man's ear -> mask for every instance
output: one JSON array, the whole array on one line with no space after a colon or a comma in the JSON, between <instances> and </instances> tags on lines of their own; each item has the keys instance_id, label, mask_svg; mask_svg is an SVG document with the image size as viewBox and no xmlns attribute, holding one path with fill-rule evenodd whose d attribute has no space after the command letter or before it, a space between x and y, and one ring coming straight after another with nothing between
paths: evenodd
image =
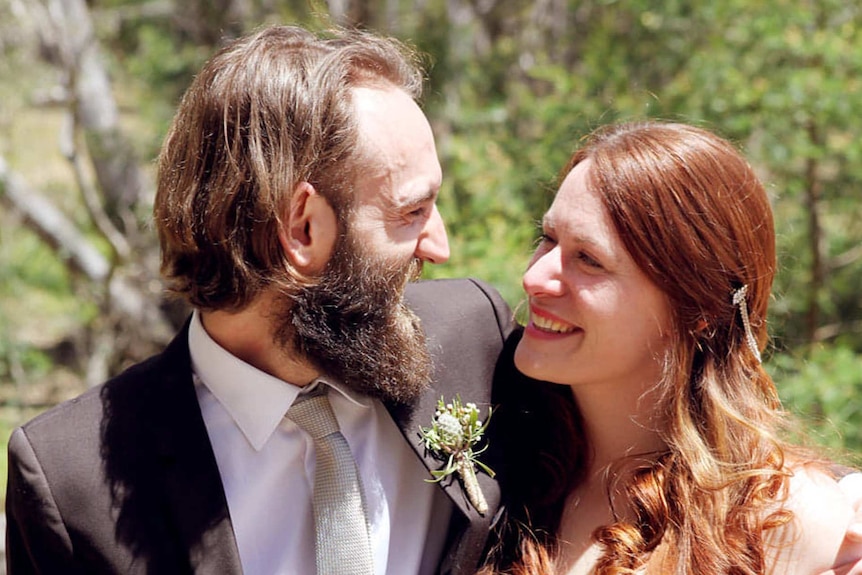
<instances>
[{"instance_id":1,"label":"man's ear","mask_svg":"<svg viewBox=\"0 0 862 575\"><path fill-rule=\"evenodd\" d=\"M338 233L337 218L334 210L327 200L308 182L301 182L295 189L288 208L278 232L280 244L291 264L299 271L307 275L316 274L322 270L331 255Z\"/></svg>"}]
</instances>

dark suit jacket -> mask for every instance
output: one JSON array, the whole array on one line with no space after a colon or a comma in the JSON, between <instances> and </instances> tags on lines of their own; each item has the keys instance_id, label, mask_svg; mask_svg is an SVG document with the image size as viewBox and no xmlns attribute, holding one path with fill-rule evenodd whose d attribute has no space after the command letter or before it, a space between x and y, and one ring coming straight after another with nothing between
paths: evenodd
<instances>
[{"instance_id":1,"label":"dark suit jacket","mask_svg":"<svg viewBox=\"0 0 862 575\"><path fill-rule=\"evenodd\" d=\"M43 414L15 431L9 443L9 479L7 495L7 564L10 575L29 573L141 573L156 574L189 573L226 574L241 573L239 557L219 473L193 388L186 326L161 354L131 368L115 378ZM414 406L389 410L405 437L431 469L441 465L424 453L418 434L418 426L429 426L440 395L450 398L456 394L488 410L494 365L512 325L509 308L492 288L471 280L424 281L408 288L408 303L421 316L435 363L435 385ZM501 500L496 481L481 473L479 479L491 509L483 518L469 505L457 481L442 486L455 504L441 573L473 574ZM482 459L492 465L499 460L492 440Z\"/></svg>"}]
</instances>

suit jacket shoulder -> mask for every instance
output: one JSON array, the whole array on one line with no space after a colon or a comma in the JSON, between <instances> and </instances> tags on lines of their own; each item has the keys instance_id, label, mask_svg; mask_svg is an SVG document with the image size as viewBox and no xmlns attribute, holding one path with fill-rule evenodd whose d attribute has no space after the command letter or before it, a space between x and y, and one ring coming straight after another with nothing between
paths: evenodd
<instances>
[{"instance_id":1,"label":"suit jacket shoulder","mask_svg":"<svg viewBox=\"0 0 862 575\"><path fill-rule=\"evenodd\" d=\"M457 394L464 396L470 392L483 394L491 389L492 377L487 377L492 372L505 341L514 328L514 321L509 307L495 289L482 281L470 279L436 280L419 282L409 285L406 296L407 303L420 317L426 334L428 347L435 365L434 386L437 395L453 396ZM491 398L489 392L484 400L487 404ZM477 371L472 378L466 376Z\"/></svg>"},{"instance_id":2,"label":"suit jacket shoulder","mask_svg":"<svg viewBox=\"0 0 862 575\"><path fill-rule=\"evenodd\" d=\"M239 563L218 471L198 406L191 375L185 328L163 353L133 367L103 385L42 414L14 432L9 445L9 482L7 488L7 564L11 573L239 573Z\"/></svg>"}]
</instances>

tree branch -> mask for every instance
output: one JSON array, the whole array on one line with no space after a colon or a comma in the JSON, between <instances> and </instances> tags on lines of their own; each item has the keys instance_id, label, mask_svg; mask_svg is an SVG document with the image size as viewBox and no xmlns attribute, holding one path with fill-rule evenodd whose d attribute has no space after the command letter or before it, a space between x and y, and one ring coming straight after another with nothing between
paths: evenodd
<instances>
[{"instance_id":1,"label":"tree branch","mask_svg":"<svg viewBox=\"0 0 862 575\"><path fill-rule=\"evenodd\" d=\"M139 331L142 338L157 342L167 342L175 331L159 305L159 298L151 296L144 292L127 277L111 274L111 266L108 261L61 211L49 200L26 184L22 177L9 169L4 158L0 155L0 201L21 215L24 224L41 238L71 270L82 274L92 282L106 287L108 309L114 310ZM146 289L151 283L145 280L140 282Z\"/></svg>"},{"instance_id":2,"label":"tree branch","mask_svg":"<svg viewBox=\"0 0 862 575\"><path fill-rule=\"evenodd\" d=\"M96 227L112 248L115 257L127 262L132 252L130 245L125 237L113 224L103 208L97 191L85 174L85 170L77 146L77 134L80 128L75 114L71 113L71 125L66 136L62 151L67 160L71 163L76 180L89 216Z\"/></svg>"},{"instance_id":3,"label":"tree branch","mask_svg":"<svg viewBox=\"0 0 862 575\"><path fill-rule=\"evenodd\" d=\"M92 281L101 283L107 279L110 271L109 262L78 230L55 205L39 193L28 186L21 176L9 170L4 158L0 157L0 199L23 217L25 224L50 246L71 269L82 274Z\"/></svg>"},{"instance_id":4,"label":"tree branch","mask_svg":"<svg viewBox=\"0 0 862 575\"><path fill-rule=\"evenodd\" d=\"M829 260L829 269L833 271L849 265L862 258L862 243L834 257Z\"/></svg>"}]
</instances>

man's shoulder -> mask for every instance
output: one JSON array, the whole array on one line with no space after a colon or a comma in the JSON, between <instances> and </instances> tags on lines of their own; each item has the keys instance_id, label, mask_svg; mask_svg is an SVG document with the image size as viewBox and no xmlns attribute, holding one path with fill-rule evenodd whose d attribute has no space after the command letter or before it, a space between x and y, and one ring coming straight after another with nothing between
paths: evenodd
<instances>
[{"instance_id":1,"label":"man's shoulder","mask_svg":"<svg viewBox=\"0 0 862 575\"><path fill-rule=\"evenodd\" d=\"M52 441L68 442L99 432L104 413L119 403L111 399L120 397L127 398L122 404L132 405L136 403L143 408L147 397L151 395L164 379L171 363L166 357L168 350L131 366L102 384L90 388L76 397L69 399L50 408L23 424L21 428L29 438L48 437Z\"/></svg>"},{"instance_id":2,"label":"man's shoulder","mask_svg":"<svg viewBox=\"0 0 862 575\"><path fill-rule=\"evenodd\" d=\"M425 280L409 284L405 294L406 303L422 317L461 316L477 314L493 314L501 326L507 326L512 320L512 312L505 300L493 286L481 280L469 278L445 279Z\"/></svg>"},{"instance_id":3,"label":"man's shoulder","mask_svg":"<svg viewBox=\"0 0 862 575\"><path fill-rule=\"evenodd\" d=\"M89 389L78 396L58 404L41 413L25 423L21 427L28 436L36 435L59 428L66 427L74 429L81 429L80 423L91 421L98 417L100 410L100 394L104 384Z\"/></svg>"},{"instance_id":4,"label":"man's shoulder","mask_svg":"<svg viewBox=\"0 0 862 575\"><path fill-rule=\"evenodd\" d=\"M412 298L426 298L440 300L456 295L475 297L483 297L495 300L501 297L496 289L489 283L475 278L456 278L452 279L427 279L408 284L405 297Z\"/></svg>"}]
</instances>

